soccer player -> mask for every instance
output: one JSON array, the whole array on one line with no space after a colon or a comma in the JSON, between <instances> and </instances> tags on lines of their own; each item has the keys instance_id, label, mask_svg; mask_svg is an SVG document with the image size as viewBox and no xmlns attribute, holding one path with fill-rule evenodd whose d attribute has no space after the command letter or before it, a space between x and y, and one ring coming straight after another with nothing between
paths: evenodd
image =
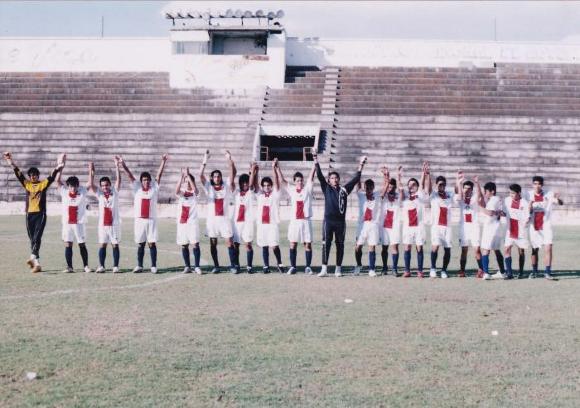
<instances>
[{"instance_id":1,"label":"soccer player","mask_svg":"<svg viewBox=\"0 0 580 408\"><path fill-rule=\"evenodd\" d=\"M431 259L430 278L437 278L437 274L436 265L439 247L443 247L444 251L443 262L442 268L440 274L443 279L448 278L447 270L451 256L452 239L451 218L451 208L453 204L455 193L450 190L446 190L446 178L440 175L435 179L436 191L433 192L431 175L427 175L427 193L430 197L431 211L431 240L432 244L431 253Z\"/></svg>"},{"instance_id":2,"label":"soccer player","mask_svg":"<svg viewBox=\"0 0 580 408\"><path fill-rule=\"evenodd\" d=\"M296 172L293 176L293 185L290 185L284 177L281 170L279 162L277 162L276 170L281 184L284 189L290 198L291 206L290 222L288 228L288 240L290 244L289 255L291 265L287 273L293 275L296 271L297 245L299 242L303 244L305 249L305 259L306 261L305 274L309 275L313 274L311 267L312 257L312 224L311 220L312 212L313 188L313 183L315 172L315 167L313 166L305 182L304 175L300 172Z\"/></svg>"},{"instance_id":3,"label":"soccer player","mask_svg":"<svg viewBox=\"0 0 580 408\"><path fill-rule=\"evenodd\" d=\"M364 183L364 189L361 189L361 185L360 180L357 186L357 193L359 205L359 212L355 251L356 265L354 271L354 275L359 275L362 267L362 249L363 245L368 244L369 269L368 274L371 277L377 277L375 270L376 256L375 248L379 243L379 223L381 216L381 193L375 191L375 185L373 179L367 179Z\"/></svg>"},{"instance_id":4,"label":"soccer player","mask_svg":"<svg viewBox=\"0 0 580 408\"><path fill-rule=\"evenodd\" d=\"M3 157L12 168L18 180L25 190L27 195L25 207L26 217L26 226L28 235L30 242L31 254L29 258L26 262L34 274L42 271L39 259L39 254L42 237L46 223L47 218L46 213L46 192L64 166L64 164L60 158L57 165L46 179L40 181L40 173L37 167L30 167L27 172L28 179L25 178L21 171L16 165L10 152L4 152Z\"/></svg>"},{"instance_id":5,"label":"soccer player","mask_svg":"<svg viewBox=\"0 0 580 408\"><path fill-rule=\"evenodd\" d=\"M545 278L551 280L555 279L551 272L553 240L553 235L551 218L554 205L564 205L563 201L560 197L560 194L549 191L544 191L544 180L542 176L533 176L533 189L527 192L527 198L531 203L532 208L530 228L529 227L532 250L532 271L528 278L535 278L538 271L538 259L540 247L544 247Z\"/></svg>"},{"instance_id":6,"label":"soccer player","mask_svg":"<svg viewBox=\"0 0 580 408\"><path fill-rule=\"evenodd\" d=\"M178 199L177 224L176 243L182 247L182 255L184 262L184 268L183 273L191 273L191 266L189 250L189 245L193 245L194 265L194 272L201 275L200 262L201 255L199 243L199 232L197 208L197 204L199 192L193 176L189 171L189 167L181 170L181 176L178 181L175 190L175 194ZM185 188L181 187L185 184Z\"/></svg>"},{"instance_id":7,"label":"soccer player","mask_svg":"<svg viewBox=\"0 0 580 408\"><path fill-rule=\"evenodd\" d=\"M134 198L134 236L135 242L138 246L137 257L137 265L133 270L134 274L143 272L143 265L145 250L145 244L148 243L151 261L151 273L157 273L157 250L156 243L158 238L157 223L157 205L158 201L159 187L166 163L168 159L168 155L164 154L161 159L161 163L158 169L155 180L152 180L150 172L142 172L137 181L124 160L120 162L129 179L132 184L132 190Z\"/></svg>"},{"instance_id":8,"label":"soccer player","mask_svg":"<svg viewBox=\"0 0 580 408\"><path fill-rule=\"evenodd\" d=\"M386 187L383 191L382 196L382 209L381 236L382 248L381 255L383 266L383 273L385 276L388 272L388 262L389 246L392 259L392 275L398 277L399 244L401 243L401 199L402 195L397 190L397 180L390 177L389 171L387 167L381 168L384 178L384 182Z\"/></svg>"},{"instance_id":9,"label":"soccer player","mask_svg":"<svg viewBox=\"0 0 580 408\"><path fill-rule=\"evenodd\" d=\"M93 272L88 263L88 253L85 242L86 238L85 222L86 222L87 197L88 189L80 185L79 179L75 176L68 177L66 181L66 186L61 180L62 172L59 172L55 180L62 202L61 206L62 222L62 239L65 244L65 258L67 266L63 272L70 273L74 272L73 265L73 241L77 242L82 260L85 273ZM63 167L66 162L66 155L62 155L62 161ZM91 183L89 175L87 186ZM89 174L91 171L91 164L89 164Z\"/></svg>"},{"instance_id":10,"label":"soccer player","mask_svg":"<svg viewBox=\"0 0 580 408\"><path fill-rule=\"evenodd\" d=\"M280 189L280 183L277 170L278 160L274 159L272 163L274 183L270 177L263 177L260 183L261 188L256 189L257 211L257 244L262 248L263 264L263 273L269 273L269 248L272 247L277 263L277 269L279 273L284 273L285 269L282 263L279 245L279 226L280 218L279 213ZM258 169L256 166L256 178Z\"/></svg>"},{"instance_id":11,"label":"soccer player","mask_svg":"<svg viewBox=\"0 0 580 408\"><path fill-rule=\"evenodd\" d=\"M500 268L500 272L503 276L504 267L503 265L504 261L501 252L502 237L500 227L500 218L503 213L502 208L502 203L500 198L496 196L496 184L492 182L488 182L483 187L483 192L479 190L479 203L481 215L483 222L483 228L481 241L482 261L483 276L477 275L485 280L490 280L491 276L489 272L489 255L491 251L495 252L498 264Z\"/></svg>"},{"instance_id":12,"label":"soccer player","mask_svg":"<svg viewBox=\"0 0 580 408\"><path fill-rule=\"evenodd\" d=\"M429 198L425 192L425 181L429 174L429 168L428 163L424 162L422 168L421 183L415 178L410 178L407 183L408 192L405 192L402 181L402 167L399 167L398 176L399 193L402 200L402 214L403 226L402 230L404 250L404 259L405 269L403 277L411 277L410 265L411 261L411 250L413 245L415 245L417 256L417 265L418 267L417 278L424 278L423 269L424 255L423 248L425 241L425 229L424 220L425 204L429 202Z\"/></svg>"},{"instance_id":13,"label":"soccer player","mask_svg":"<svg viewBox=\"0 0 580 408\"><path fill-rule=\"evenodd\" d=\"M225 240L230 261L230 273L239 273L239 265L236 265L235 249L233 242L233 231L232 224L229 214L229 204L233 193L235 189L235 184L236 168L229 151L226 151L225 156L229 164L230 176L224 181L220 170L213 170L210 174L210 179L208 180L205 175L205 168L210 155L209 149L204 154L200 172L200 179L207 198L207 216L206 223L208 236L210 239L210 251L214 265L211 273L219 273L220 269L217 246L218 239L220 236Z\"/></svg>"},{"instance_id":14,"label":"soccer player","mask_svg":"<svg viewBox=\"0 0 580 408\"><path fill-rule=\"evenodd\" d=\"M514 245L518 248L519 254L519 269L518 278L522 278L525 260L525 250L530 245L527 236L527 229L530 217L531 206L527 200L522 198L521 191L521 187L518 183L509 185L510 196L505 198L503 211L506 217L507 225L504 248L504 259L506 271L505 279L513 279L511 251Z\"/></svg>"},{"instance_id":15,"label":"soccer player","mask_svg":"<svg viewBox=\"0 0 580 408\"><path fill-rule=\"evenodd\" d=\"M254 237L254 231L255 223L254 216L256 181L257 164L252 162L250 168L250 174L241 174L238 179L238 187L234 192L234 202L233 237L235 252L235 265L237 265L237 271L239 271L240 261L239 263L240 245L244 242L246 249L247 273L253 273L253 248L252 244Z\"/></svg>"},{"instance_id":16,"label":"soccer player","mask_svg":"<svg viewBox=\"0 0 580 408\"><path fill-rule=\"evenodd\" d=\"M119 212L119 192L121 184L120 163L124 160L119 156L114 156L115 169L116 175L115 185L113 188L110 177L104 176L99 181L99 188L94 183L94 163L91 162L89 166L89 191L97 196L99 207L98 230L98 242L100 246L98 254L99 261L99 265L95 272L102 273L106 271L105 266L106 252L107 244L111 243L113 255L113 273L119 273L119 267L120 251L119 246L121 238L121 218Z\"/></svg>"},{"instance_id":17,"label":"soccer player","mask_svg":"<svg viewBox=\"0 0 580 408\"><path fill-rule=\"evenodd\" d=\"M460 213L459 220L459 244L461 248L460 265L459 277L466 277L465 272L469 247L473 248L478 266L478 276L483 276L480 245L481 239L481 230L479 220L479 193L480 189L478 176L474 176L473 181L465 180L464 172L458 171L456 180L457 182L457 193L455 199L458 205Z\"/></svg>"},{"instance_id":18,"label":"soccer player","mask_svg":"<svg viewBox=\"0 0 580 408\"><path fill-rule=\"evenodd\" d=\"M343 186L340 185L340 175L335 171L330 171L327 182L319 165L316 148L312 152L317 175L325 200L325 206L323 226L323 235L322 264L321 271L317 276L322 277L327 276L327 266L332 242L334 236L336 241L336 263L335 276L338 277L342 276L341 268L344 252L344 242L346 231L346 223L345 219L347 207L347 199L349 195L360 180L362 171L367 159L366 155L361 159L355 176L347 183Z\"/></svg>"}]
</instances>

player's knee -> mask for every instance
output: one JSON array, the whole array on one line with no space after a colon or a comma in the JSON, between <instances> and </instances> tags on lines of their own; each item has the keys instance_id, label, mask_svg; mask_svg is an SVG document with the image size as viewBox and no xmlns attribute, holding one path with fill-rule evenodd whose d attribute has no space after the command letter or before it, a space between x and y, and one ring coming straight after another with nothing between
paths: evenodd
<instances>
[{"instance_id":1,"label":"player's knee","mask_svg":"<svg viewBox=\"0 0 580 408\"><path fill-rule=\"evenodd\" d=\"M149 248L153 248L156 247L156 243L148 243Z\"/></svg>"}]
</instances>

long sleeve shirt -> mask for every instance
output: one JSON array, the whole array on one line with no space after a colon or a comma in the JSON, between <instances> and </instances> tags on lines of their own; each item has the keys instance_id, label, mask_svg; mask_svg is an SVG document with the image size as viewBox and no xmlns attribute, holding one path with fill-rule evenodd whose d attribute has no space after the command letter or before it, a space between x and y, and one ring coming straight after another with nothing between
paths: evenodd
<instances>
[{"instance_id":1,"label":"long sleeve shirt","mask_svg":"<svg viewBox=\"0 0 580 408\"><path fill-rule=\"evenodd\" d=\"M345 219L347 207L347 198L354 188L359 183L361 176L361 172L357 171L356 176L343 186L339 185L334 187L327 183L326 179L323 174L319 164L317 162L316 167L316 173L322 189L325 199L325 208L324 217L325 221L340 222L345 222Z\"/></svg>"}]
</instances>

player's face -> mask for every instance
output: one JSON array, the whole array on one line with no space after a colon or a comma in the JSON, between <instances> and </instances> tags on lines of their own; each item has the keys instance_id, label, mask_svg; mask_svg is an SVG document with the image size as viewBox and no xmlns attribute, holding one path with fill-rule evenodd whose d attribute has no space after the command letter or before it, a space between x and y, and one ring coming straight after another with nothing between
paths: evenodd
<instances>
[{"instance_id":1,"label":"player's face","mask_svg":"<svg viewBox=\"0 0 580 408\"><path fill-rule=\"evenodd\" d=\"M141 180L142 188L148 190L149 189L151 185L151 179L149 178L144 178Z\"/></svg>"},{"instance_id":2,"label":"player's face","mask_svg":"<svg viewBox=\"0 0 580 408\"><path fill-rule=\"evenodd\" d=\"M367 186L365 183L365 192L367 195L371 195L374 191L374 185L372 186Z\"/></svg>"},{"instance_id":3,"label":"player's face","mask_svg":"<svg viewBox=\"0 0 580 408\"><path fill-rule=\"evenodd\" d=\"M490 190L484 190L484 195L486 199L488 199L494 196L496 194Z\"/></svg>"},{"instance_id":4,"label":"player's face","mask_svg":"<svg viewBox=\"0 0 580 408\"><path fill-rule=\"evenodd\" d=\"M265 193L271 193L272 191L272 184L268 182L266 182L262 184L262 188Z\"/></svg>"},{"instance_id":5,"label":"player's face","mask_svg":"<svg viewBox=\"0 0 580 408\"><path fill-rule=\"evenodd\" d=\"M466 185L464 186L463 187L463 193L465 197L471 197L473 193L473 188L471 186L467 185Z\"/></svg>"},{"instance_id":6,"label":"player's face","mask_svg":"<svg viewBox=\"0 0 580 408\"><path fill-rule=\"evenodd\" d=\"M35 183L39 181L39 175L37 174L31 174L29 177L32 182Z\"/></svg>"},{"instance_id":7,"label":"player's face","mask_svg":"<svg viewBox=\"0 0 580 408\"><path fill-rule=\"evenodd\" d=\"M387 187L387 193L394 193L396 190L396 186L392 184L389 183Z\"/></svg>"},{"instance_id":8,"label":"player's face","mask_svg":"<svg viewBox=\"0 0 580 408\"><path fill-rule=\"evenodd\" d=\"M518 201L519 199L520 201L521 195L520 193L513 192L515 191L510 191L510 196L512 199Z\"/></svg>"},{"instance_id":9,"label":"player's face","mask_svg":"<svg viewBox=\"0 0 580 408\"><path fill-rule=\"evenodd\" d=\"M248 191L249 187L249 183L247 182L243 182L241 183L240 184L240 190L246 192L244 191Z\"/></svg>"},{"instance_id":10,"label":"player's face","mask_svg":"<svg viewBox=\"0 0 580 408\"><path fill-rule=\"evenodd\" d=\"M535 192L536 193L540 193L542 191L543 185L538 181L534 181L533 184L533 188Z\"/></svg>"},{"instance_id":11,"label":"player's face","mask_svg":"<svg viewBox=\"0 0 580 408\"><path fill-rule=\"evenodd\" d=\"M74 185L68 185L68 189L69 193L71 193L76 194L78 191L78 186Z\"/></svg>"},{"instance_id":12,"label":"player's face","mask_svg":"<svg viewBox=\"0 0 580 408\"><path fill-rule=\"evenodd\" d=\"M438 183L437 184L437 190L439 193L443 193L445 192L446 184L445 182L441 181Z\"/></svg>"},{"instance_id":13,"label":"player's face","mask_svg":"<svg viewBox=\"0 0 580 408\"><path fill-rule=\"evenodd\" d=\"M297 188L302 189L304 186L304 181L302 177L297 177L294 179L295 185L296 183Z\"/></svg>"},{"instance_id":14,"label":"player's face","mask_svg":"<svg viewBox=\"0 0 580 408\"><path fill-rule=\"evenodd\" d=\"M418 185L417 183L413 181L409 181L408 184L408 189L410 193L416 193L418 190Z\"/></svg>"},{"instance_id":15,"label":"player's face","mask_svg":"<svg viewBox=\"0 0 580 408\"><path fill-rule=\"evenodd\" d=\"M334 174L329 177L329 184L333 187L337 187L340 181L340 178L335 174Z\"/></svg>"},{"instance_id":16,"label":"player's face","mask_svg":"<svg viewBox=\"0 0 580 408\"><path fill-rule=\"evenodd\" d=\"M108 181L104 181L100 183L101 190L106 193L109 193L111 190L111 185Z\"/></svg>"},{"instance_id":17,"label":"player's face","mask_svg":"<svg viewBox=\"0 0 580 408\"><path fill-rule=\"evenodd\" d=\"M218 185L222 184L222 178L221 174L217 173L214 173L212 176L212 181L214 185Z\"/></svg>"}]
</instances>

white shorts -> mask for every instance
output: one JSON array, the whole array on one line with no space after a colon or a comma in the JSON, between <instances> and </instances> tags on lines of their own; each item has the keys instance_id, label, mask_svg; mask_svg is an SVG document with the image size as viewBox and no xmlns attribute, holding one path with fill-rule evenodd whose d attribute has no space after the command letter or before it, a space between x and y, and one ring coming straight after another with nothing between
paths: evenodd
<instances>
[{"instance_id":1,"label":"white shorts","mask_svg":"<svg viewBox=\"0 0 580 408\"><path fill-rule=\"evenodd\" d=\"M85 232L85 224L63 224L62 229L62 240L65 242L76 242L80 244L85 242L86 237Z\"/></svg>"},{"instance_id":2,"label":"white shorts","mask_svg":"<svg viewBox=\"0 0 580 408\"><path fill-rule=\"evenodd\" d=\"M408 245L413 245L421 246L425 244L425 231L424 226L420 226L410 227L403 226L403 244Z\"/></svg>"},{"instance_id":3,"label":"white shorts","mask_svg":"<svg viewBox=\"0 0 580 408\"><path fill-rule=\"evenodd\" d=\"M481 241L481 249L488 250L488 251L495 250L500 250L502 246L503 242L503 237L501 233L499 224L484 224L483 229Z\"/></svg>"},{"instance_id":4,"label":"white shorts","mask_svg":"<svg viewBox=\"0 0 580 408\"><path fill-rule=\"evenodd\" d=\"M475 223L464 223L459 225L459 247L479 247L481 242L481 229L479 224Z\"/></svg>"},{"instance_id":5,"label":"white shorts","mask_svg":"<svg viewBox=\"0 0 580 408\"><path fill-rule=\"evenodd\" d=\"M288 229L288 241L296 243L312 243L312 224L310 219L292 219L289 224Z\"/></svg>"},{"instance_id":6,"label":"white shorts","mask_svg":"<svg viewBox=\"0 0 580 408\"><path fill-rule=\"evenodd\" d=\"M176 243L179 245L184 245L195 244L199 243L199 228L197 220L193 222L187 223L177 223Z\"/></svg>"},{"instance_id":7,"label":"white shorts","mask_svg":"<svg viewBox=\"0 0 580 408\"><path fill-rule=\"evenodd\" d=\"M400 225L394 228L381 228L381 241L383 246L392 245L396 245L401 243L401 229Z\"/></svg>"},{"instance_id":8,"label":"white shorts","mask_svg":"<svg viewBox=\"0 0 580 408\"><path fill-rule=\"evenodd\" d=\"M106 244L110 243L114 245L118 245L121 240L121 228L119 224L111 226L107 226L99 225L98 230L98 244Z\"/></svg>"},{"instance_id":9,"label":"white shorts","mask_svg":"<svg viewBox=\"0 0 580 408\"><path fill-rule=\"evenodd\" d=\"M266 224L258 223L257 228L257 242L258 246L263 247L271 247L279 245L279 228L278 224Z\"/></svg>"},{"instance_id":10,"label":"white shorts","mask_svg":"<svg viewBox=\"0 0 580 408\"><path fill-rule=\"evenodd\" d=\"M450 226L433 225L431 228L431 242L433 246L441 246L445 248L452 248L452 230Z\"/></svg>"},{"instance_id":11,"label":"white shorts","mask_svg":"<svg viewBox=\"0 0 580 408\"><path fill-rule=\"evenodd\" d=\"M370 246L375 246L379 244L379 224L372 222L366 221L361 225L360 223L356 241L357 246L360 246L366 244Z\"/></svg>"},{"instance_id":12,"label":"white shorts","mask_svg":"<svg viewBox=\"0 0 580 408\"><path fill-rule=\"evenodd\" d=\"M536 249L541 247L545 245L553 245L553 233L551 225L544 223L542 230L536 230L532 224L530 227L530 241L532 248Z\"/></svg>"},{"instance_id":13,"label":"white shorts","mask_svg":"<svg viewBox=\"0 0 580 408\"><path fill-rule=\"evenodd\" d=\"M207 234L209 238L218 238L220 237L225 239L233 237L232 221L228 217L221 216L222 217L209 218L206 220Z\"/></svg>"},{"instance_id":14,"label":"white shorts","mask_svg":"<svg viewBox=\"0 0 580 408\"><path fill-rule=\"evenodd\" d=\"M527 249L529 246L529 242L527 238L521 238L517 239L511 238L509 236L509 229L508 231L508 235L506 235L505 240L504 247L512 246L516 246L521 249Z\"/></svg>"},{"instance_id":15,"label":"white shorts","mask_svg":"<svg viewBox=\"0 0 580 408\"><path fill-rule=\"evenodd\" d=\"M153 243L157 242L158 236L156 219L135 218L134 227L134 239L137 244L146 242L149 243Z\"/></svg>"},{"instance_id":16,"label":"white shorts","mask_svg":"<svg viewBox=\"0 0 580 408\"><path fill-rule=\"evenodd\" d=\"M233 225L233 241L237 243L251 243L254 238L254 222L250 221L246 221L244 222L235 222Z\"/></svg>"}]
</instances>

